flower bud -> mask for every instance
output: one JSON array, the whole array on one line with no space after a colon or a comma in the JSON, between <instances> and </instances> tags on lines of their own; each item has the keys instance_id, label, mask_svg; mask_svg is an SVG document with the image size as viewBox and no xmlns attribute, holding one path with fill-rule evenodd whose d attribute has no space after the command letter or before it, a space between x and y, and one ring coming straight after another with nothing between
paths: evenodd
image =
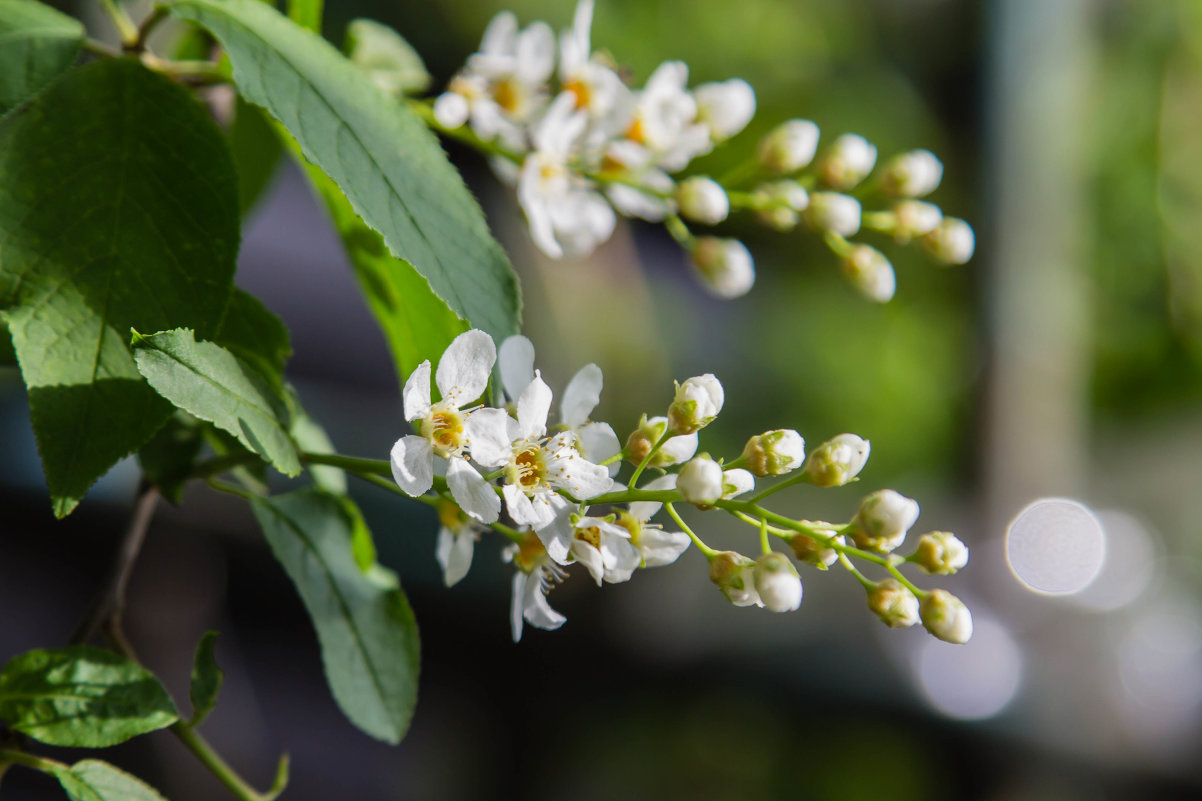
<instances>
[{"instance_id":1,"label":"flower bud","mask_svg":"<svg viewBox=\"0 0 1202 801\"><path fill-rule=\"evenodd\" d=\"M668 422L666 417L658 416L649 419L643 415L637 428L629 436L626 443L626 451L628 460L635 465L641 464L665 430ZM674 436L666 440L651 458L648 465L652 467L665 467L681 463L691 458L696 452L698 445L698 437L695 432L690 434Z\"/></svg>"},{"instance_id":2,"label":"flower bud","mask_svg":"<svg viewBox=\"0 0 1202 801\"><path fill-rule=\"evenodd\" d=\"M965 264L972 256L975 246L975 238L972 228L965 222L957 218L945 217L938 226L923 237L922 242L925 249L936 261L950 265Z\"/></svg>"},{"instance_id":3,"label":"flower bud","mask_svg":"<svg viewBox=\"0 0 1202 801\"><path fill-rule=\"evenodd\" d=\"M677 196L681 214L687 219L707 225L714 225L726 219L729 213L729 200L725 190L719 183L707 177L696 176L685 179L678 185Z\"/></svg>"},{"instance_id":4,"label":"flower bud","mask_svg":"<svg viewBox=\"0 0 1202 801\"><path fill-rule=\"evenodd\" d=\"M966 643L971 637L973 628L971 613L961 601L949 592L941 589L936 589L931 591L921 604L920 612L923 625L934 636L947 642L958 644Z\"/></svg>"},{"instance_id":5,"label":"flower bud","mask_svg":"<svg viewBox=\"0 0 1202 801\"><path fill-rule=\"evenodd\" d=\"M852 539L858 547L882 553L890 552L902 544L909 529L919 516L919 506L917 502L889 489L875 491L863 499L853 522L855 527L851 531Z\"/></svg>"},{"instance_id":6,"label":"flower bud","mask_svg":"<svg viewBox=\"0 0 1202 801\"><path fill-rule=\"evenodd\" d=\"M724 393L721 384L713 374L708 373L701 376L692 377L677 386L674 399L668 410L669 430L672 434L691 433L708 425L720 412L724 402Z\"/></svg>"},{"instance_id":7,"label":"flower bud","mask_svg":"<svg viewBox=\"0 0 1202 801\"><path fill-rule=\"evenodd\" d=\"M892 299L896 289L896 277L891 264L881 252L867 245L856 244L841 262L842 271L855 288L863 295L869 299L879 303L885 303Z\"/></svg>"},{"instance_id":8,"label":"flower bud","mask_svg":"<svg viewBox=\"0 0 1202 801\"><path fill-rule=\"evenodd\" d=\"M732 79L724 82L708 83L697 86L693 93L697 104L697 120L709 126L712 140L718 142L730 138L743 130L754 115L756 104L755 94L752 88L746 81L739 79Z\"/></svg>"},{"instance_id":9,"label":"flower bud","mask_svg":"<svg viewBox=\"0 0 1202 801\"><path fill-rule=\"evenodd\" d=\"M731 299L746 294L754 284L755 278L754 262L747 248L739 240L710 237L699 237L691 254L692 261L703 286L712 294L723 299Z\"/></svg>"},{"instance_id":10,"label":"flower bud","mask_svg":"<svg viewBox=\"0 0 1202 801\"><path fill-rule=\"evenodd\" d=\"M789 542L798 560L824 571L838 559L838 552L828 544L801 534L796 534ZM830 543L840 545L846 545L846 538L836 534L834 529L829 530L820 530L818 533L830 538Z\"/></svg>"},{"instance_id":11,"label":"flower bud","mask_svg":"<svg viewBox=\"0 0 1202 801\"><path fill-rule=\"evenodd\" d=\"M804 470L810 482L821 487L829 487L845 485L857 476L867 462L870 451L870 442L852 434L841 434L826 442L810 453L805 465Z\"/></svg>"},{"instance_id":12,"label":"flower bud","mask_svg":"<svg viewBox=\"0 0 1202 801\"><path fill-rule=\"evenodd\" d=\"M753 573L755 588L765 607L774 612L788 612L798 608L802 599L803 590L800 577L795 567L784 554L777 552L762 555L756 562Z\"/></svg>"},{"instance_id":13,"label":"flower bud","mask_svg":"<svg viewBox=\"0 0 1202 801\"><path fill-rule=\"evenodd\" d=\"M916 551L908 560L918 565L929 574L945 575L954 573L967 564L969 557L969 551L966 545L950 532L935 531L922 535L918 540Z\"/></svg>"},{"instance_id":14,"label":"flower bud","mask_svg":"<svg viewBox=\"0 0 1202 801\"><path fill-rule=\"evenodd\" d=\"M942 222L942 213L938 206L926 202L915 200L904 200L894 204L893 211L895 222L893 234L896 241L902 244L909 242L913 237L922 236L931 232Z\"/></svg>"},{"instance_id":15,"label":"flower bud","mask_svg":"<svg viewBox=\"0 0 1202 801\"><path fill-rule=\"evenodd\" d=\"M780 174L787 174L795 172L808 165L812 160L816 151L819 135L819 129L813 122L806 120L791 120L772 130L761 140L758 151L758 158L762 166L771 171Z\"/></svg>"},{"instance_id":16,"label":"flower bud","mask_svg":"<svg viewBox=\"0 0 1202 801\"><path fill-rule=\"evenodd\" d=\"M717 552L709 561L710 580L717 586L734 606L762 605L754 583L754 569L756 563L747 557L732 551Z\"/></svg>"},{"instance_id":17,"label":"flower bud","mask_svg":"<svg viewBox=\"0 0 1202 801\"><path fill-rule=\"evenodd\" d=\"M881 180L884 190L892 194L907 197L920 197L928 194L938 187L943 173L943 167L939 159L929 151L922 149L896 155L890 160L882 172Z\"/></svg>"},{"instance_id":18,"label":"flower bud","mask_svg":"<svg viewBox=\"0 0 1202 801\"><path fill-rule=\"evenodd\" d=\"M684 465L678 475L676 487L685 501L699 505L711 505L722 497L724 492L724 473L719 463L705 455L694 458Z\"/></svg>"},{"instance_id":19,"label":"flower bud","mask_svg":"<svg viewBox=\"0 0 1202 801\"><path fill-rule=\"evenodd\" d=\"M750 472L744 469L736 468L723 471L723 486L722 499L728 499L750 491L754 488L754 478Z\"/></svg>"},{"instance_id":20,"label":"flower bud","mask_svg":"<svg viewBox=\"0 0 1202 801\"><path fill-rule=\"evenodd\" d=\"M470 111L469 102L463 95L456 92L445 92L436 99L433 108L433 115L440 125L449 130L457 129L467 122Z\"/></svg>"},{"instance_id":21,"label":"flower bud","mask_svg":"<svg viewBox=\"0 0 1202 801\"><path fill-rule=\"evenodd\" d=\"M856 185L871 172L876 163L877 149L863 137L855 134L845 134L837 138L823 158L819 169L823 182L836 189L850 189Z\"/></svg>"},{"instance_id":22,"label":"flower bud","mask_svg":"<svg viewBox=\"0 0 1202 801\"><path fill-rule=\"evenodd\" d=\"M789 472L800 466L804 458L804 440L796 430L771 430L759 435L752 436L745 445L742 456L752 474L759 477L781 475Z\"/></svg>"},{"instance_id":23,"label":"flower bud","mask_svg":"<svg viewBox=\"0 0 1202 801\"><path fill-rule=\"evenodd\" d=\"M861 207L859 201L850 196L832 192L816 192L810 194L809 204L803 215L810 226L821 231L828 230L845 237L854 235L861 227Z\"/></svg>"},{"instance_id":24,"label":"flower bud","mask_svg":"<svg viewBox=\"0 0 1202 801\"><path fill-rule=\"evenodd\" d=\"M881 581L868 592L868 606L882 621L892 628L910 627L919 622L919 601L911 591L895 579L889 578Z\"/></svg>"},{"instance_id":25,"label":"flower bud","mask_svg":"<svg viewBox=\"0 0 1202 801\"><path fill-rule=\"evenodd\" d=\"M809 193L796 180L784 180L761 185L753 192L757 217L766 225L780 231L792 230L800 220L800 214L809 204Z\"/></svg>"}]
</instances>

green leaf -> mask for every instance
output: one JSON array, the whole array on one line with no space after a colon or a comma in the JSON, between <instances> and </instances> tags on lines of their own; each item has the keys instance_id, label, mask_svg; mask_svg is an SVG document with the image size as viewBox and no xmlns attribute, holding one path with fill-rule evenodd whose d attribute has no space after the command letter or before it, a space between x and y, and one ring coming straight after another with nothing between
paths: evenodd
<instances>
[{"instance_id":1,"label":"green leaf","mask_svg":"<svg viewBox=\"0 0 1202 801\"><path fill-rule=\"evenodd\" d=\"M299 458L283 420L286 414L274 392L256 372L239 361L231 352L212 342L197 341L190 329L176 329L149 335L132 332L137 368L153 388L175 405L233 435L247 448L263 457L285 475L294 476L300 473Z\"/></svg>"},{"instance_id":2,"label":"green leaf","mask_svg":"<svg viewBox=\"0 0 1202 801\"><path fill-rule=\"evenodd\" d=\"M105 762L98 760L84 760L74 764L70 769L58 771L56 775L62 787L73 801L166 801L157 791L139 779Z\"/></svg>"},{"instance_id":3,"label":"green leaf","mask_svg":"<svg viewBox=\"0 0 1202 801\"><path fill-rule=\"evenodd\" d=\"M381 234L390 251L413 266L452 310L498 340L518 330L520 301L517 280L501 247L491 236L481 210L427 127L401 104L386 102L367 77L323 39L306 31L258 0L176 0L170 7L175 16L206 26L228 51L239 91L247 100L267 108L297 140L306 158L334 180L366 223Z\"/></svg>"},{"instance_id":4,"label":"green leaf","mask_svg":"<svg viewBox=\"0 0 1202 801\"><path fill-rule=\"evenodd\" d=\"M84 29L80 22L44 4L30 0L0 0L0 115L34 94L75 63L84 37Z\"/></svg>"},{"instance_id":5,"label":"green leaf","mask_svg":"<svg viewBox=\"0 0 1202 801\"><path fill-rule=\"evenodd\" d=\"M203 435L206 442L213 450L216 456L242 457L244 455L255 455L235 437L213 426L206 426L203 430ZM245 487L258 494L267 494L269 489L266 483L267 471L266 463L259 459L231 470L232 475Z\"/></svg>"},{"instance_id":6,"label":"green leaf","mask_svg":"<svg viewBox=\"0 0 1202 801\"><path fill-rule=\"evenodd\" d=\"M415 707L419 664L419 638L413 614L401 589L389 588L363 574L352 555L352 524L340 499L310 488L286 495L252 500L252 508L274 553L297 588L316 629L321 646L327 678L336 701L350 720L366 733L391 743L399 742L407 730Z\"/></svg>"},{"instance_id":7,"label":"green leaf","mask_svg":"<svg viewBox=\"0 0 1202 801\"><path fill-rule=\"evenodd\" d=\"M355 65L366 72L376 86L393 96L422 94L429 88L432 79L417 51L394 29L369 19L355 19L348 24L344 44L344 50Z\"/></svg>"},{"instance_id":8,"label":"green leaf","mask_svg":"<svg viewBox=\"0 0 1202 801\"><path fill-rule=\"evenodd\" d=\"M202 637L196 650L191 677L190 698L193 708L193 715L189 725L198 727L215 706L225 676L215 661L214 650L217 632L208 630Z\"/></svg>"},{"instance_id":9,"label":"green leaf","mask_svg":"<svg viewBox=\"0 0 1202 801\"><path fill-rule=\"evenodd\" d=\"M262 109L246 102L239 96L236 101L234 119L229 132L230 145L234 158L239 180L239 207L244 215L252 209L269 185L278 165L283 149L272 124Z\"/></svg>"},{"instance_id":10,"label":"green leaf","mask_svg":"<svg viewBox=\"0 0 1202 801\"><path fill-rule=\"evenodd\" d=\"M11 334L4 320L0 317L0 366L17 366L16 354L12 344Z\"/></svg>"},{"instance_id":11,"label":"green leaf","mask_svg":"<svg viewBox=\"0 0 1202 801\"><path fill-rule=\"evenodd\" d=\"M106 747L170 725L178 719L174 704L156 678L138 664L113 652L85 646L75 646L56 650L36 650L11 658L0 671L0 717L12 728L48 745L80 747Z\"/></svg>"},{"instance_id":12,"label":"green leaf","mask_svg":"<svg viewBox=\"0 0 1202 801\"><path fill-rule=\"evenodd\" d=\"M320 35L322 28L322 20L324 0L287 0L289 18L305 29L312 31Z\"/></svg>"},{"instance_id":13,"label":"green leaf","mask_svg":"<svg viewBox=\"0 0 1202 801\"><path fill-rule=\"evenodd\" d=\"M200 424L195 418L182 411L177 411L167 422L138 452L139 465L146 477L170 502L178 504L203 444L203 435Z\"/></svg>"},{"instance_id":14,"label":"green leaf","mask_svg":"<svg viewBox=\"0 0 1202 801\"><path fill-rule=\"evenodd\" d=\"M281 388L285 365L292 352L289 331L283 321L252 295L236 287L231 295L226 317L216 342L231 352L243 362L251 366L277 391Z\"/></svg>"},{"instance_id":15,"label":"green leaf","mask_svg":"<svg viewBox=\"0 0 1202 801\"><path fill-rule=\"evenodd\" d=\"M31 101L0 120L0 315L7 321L29 396L31 416L56 514L61 517L72 510L89 486L118 459L144 444L171 414L171 408L139 376L128 343L130 326L152 331L187 325L207 337L216 333L228 302L239 238L235 174L222 133L185 89L123 57L74 69Z\"/></svg>"},{"instance_id":16,"label":"green leaf","mask_svg":"<svg viewBox=\"0 0 1202 801\"><path fill-rule=\"evenodd\" d=\"M288 399L291 418L290 434L299 449L307 452L325 454L335 454L336 450L324 428L311 417L303 408L294 388L288 385L286 395ZM346 472L336 467L324 465L308 465L308 470L316 485L336 495L344 495L347 490Z\"/></svg>"}]
</instances>

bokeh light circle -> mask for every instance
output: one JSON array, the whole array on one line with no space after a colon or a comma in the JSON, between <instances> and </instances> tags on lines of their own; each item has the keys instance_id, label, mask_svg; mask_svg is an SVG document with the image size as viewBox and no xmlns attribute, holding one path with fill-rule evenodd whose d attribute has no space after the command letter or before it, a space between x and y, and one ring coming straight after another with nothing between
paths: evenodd
<instances>
[{"instance_id":1,"label":"bokeh light circle","mask_svg":"<svg viewBox=\"0 0 1202 801\"><path fill-rule=\"evenodd\" d=\"M1030 589L1041 593L1057 595L1076 593L1088 586L1098 575L1105 559L1106 547L1104 531L1096 516L1085 506L1069 499L1053 498L1038 500L1026 507L1011 523L1006 536L1006 559L1015 576Z\"/></svg>"}]
</instances>

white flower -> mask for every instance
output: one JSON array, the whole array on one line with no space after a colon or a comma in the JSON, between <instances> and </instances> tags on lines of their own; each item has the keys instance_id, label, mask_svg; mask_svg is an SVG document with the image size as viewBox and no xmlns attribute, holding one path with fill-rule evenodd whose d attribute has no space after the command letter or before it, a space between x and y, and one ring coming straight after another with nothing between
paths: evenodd
<instances>
[{"instance_id":1,"label":"white flower","mask_svg":"<svg viewBox=\"0 0 1202 801\"><path fill-rule=\"evenodd\" d=\"M800 604L803 592L800 576L790 560L783 553L773 552L762 556L756 561L753 572L755 588L764 606L771 611L781 613L796 610Z\"/></svg>"},{"instance_id":2,"label":"white flower","mask_svg":"<svg viewBox=\"0 0 1202 801\"><path fill-rule=\"evenodd\" d=\"M841 262L842 271L856 289L865 297L879 303L885 303L892 299L896 289L896 277L891 264L881 252L867 245L857 244L852 247L850 252Z\"/></svg>"},{"instance_id":3,"label":"white flower","mask_svg":"<svg viewBox=\"0 0 1202 801\"><path fill-rule=\"evenodd\" d=\"M730 210L729 200L725 190L720 184L710 178L702 176L693 176L681 182L677 190L677 198L682 215L688 219L707 225L714 225L726 219Z\"/></svg>"},{"instance_id":4,"label":"white flower","mask_svg":"<svg viewBox=\"0 0 1202 801\"><path fill-rule=\"evenodd\" d=\"M871 172L876 163L877 149L863 137L855 134L845 134L838 137L824 157L820 166L820 172L825 183L835 189L850 189L856 185Z\"/></svg>"},{"instance_id":5,"label":"white flower","mask_svg":"<svg viewBox=\"0 0 1202 801\"><path fill-rule=\"evenodd\" d=\"M627 458L635 465L641 464L667 428L668 420L663 416L657 416L649 419L643 415L638 426L627 439L626 448ZM699 442L697 433L693 432L689 434L672 436L667 439L650 459L648 467L666 467L684 462L693 457L696 452Z\"/></svg>"},{"instance_id":6,"label":"white flower","mask_svg":"<svg viewBox=\"0 0 1202 801\"><path fill-rule=\"evenodd\" d=\"M514 643L520 640L524 621L544 630L553 630L562 626L567 619L549 606L545 595L553 585L564 578L564 574L552 561L539 540L532 532L527 532L522 543L508 546L501 554L506 561L512 561L517 569L512 580L511 627Z\"/></svg>"},{"instance_id":7,"label":"white flower","mask_svg":"<svg viewBox=\"0 0 1202 801\"><path fill-rule=\"evenodd\" d=\"M395 443L391 452L391 465L394 478L403 491L415 497L429 491L433 482L433 461L435 456L448 460L446 478L451 494L463 510L479 521L490 524L498 519L500 503L493 489L465 459L464 454L478 427L488 425L494 410L469 411L462 408L484 393L496 356L492 339L484 332L473 329L456 337L440 359L435 380L443 399L431 404L429 360L422 362L407 379L403 393L405 419L414 425L420 434L404 436Z\"/></svg>"},{"instance_id":8,"label":"white flower","mask_svg":"<svg viewBox=\"0 0 1202 801\"><path fill-rule=\"evenodd\" d=\"M712 141L719 142L734 136L744 129L754 115L756 104L753 88L745 81L738 78L719 83L706 83L695 88L694 93L698 109L697 119L709 126Z\"/></svg>"},{"instance_id":9,"label":"white flower","mask_svg":"<svg viewBox=\"0 0 1202 801\"><path fill-rule=\"evenodd\" d=\"M886 489L874 492L864 498L853 521L855 525L850 534L858 547L883 553L891 551L901 545L908 531L920 514L919 503L892 490Z\"/></svg>"},{"instance_id":10,"label":"white flower","mask_svg":"<svg viewBox=\"0 0 1202 801\"><path fill-rule=\"evenodd\" d=\"M620 213L652 222L661 221L676 208L674 197L677 185L669 175L655 165L654 156L645 146L627 139L620 139L606 143L598 170L608 178L616 179L605 186L606 197ZM638 186L631 186L626 182L636 182Z\"/></svg>"},{"instance_id":11,"label":"white flower","mask_svg":"<svg viewBox=\"0 0 1202 801\"><path fill-rule=\"evenodd\" d=\"M657 525L649 524L650 519L660 510L662 503L653 501L643 501L630 503L628 511L619 511L616 523L629 531L631 544L641 553L642 567L656 567L673 563L688 547L691 541L686 533L664 531ZM666 490L675 488L677 475L667 474L649 482L639 489L650 491Z\"/></svg>"},{"instance_id":12,"label":"white flower","mask_svg":"<svg viewBox=\"0 0 1202 801\"><path fill-rule=\"evenodd\" d=\"M668 410L669 431L676 434L692 433L704 427L714 420L721 410L724 403L724 393L721 383L713 374L706 374L690 378L681 384L677 385L674 399Z\"/></svg>"},{"instance_id":13,"label":"white flower","mask_svg":"<svg viewBox=\"0 0 1202 801\"><path fill-rule=\"evenodd\" d=\"M529 119L545 99L545 86L554 68L555 50L554 33L546 23L536 22L520 32L516 18L511 12L503 11L496 15L486 29L478 52L469 57L466 70L471 74L482 76L489 81L489 98L501 114L516 122L523 122ZM476 105L484 105L484 98L478 98Z\"/></svg>"},{"instance_id":14,"label":"white flower","mask_svg":"<svg viewBox=\"0 0 1202 801\"><path fill-rule=\"evenodd\" d=\"M520 525L529 525L537 530L551 524L556 514L569 504L556 491L565 490L578 500L586 500L606 492L612 483L607 469L585 459L578 450L576 434L567 430L547 439L546 422L553 394L537 372L534 379L517 400L517 421L500 411L500 417L489 417L484 425L479 426L473 440L472 454L478 463L491 468L505 466L507 479L502 489L509 515Z\"/></svg>"},{"instance_id":15,"label":"white flower","mask_svg":"<svg viewBox=\"0 0 1202 801\"><path fill-rule=\"evenodd\" d=\"M920 149L897 155L891 159L884 169L881 177L884 189L893 194L908 197L920 197L928 194L938 187L943 173L943 167L940 161L934 154L927 150Z\"/></svg>"},{"instance_id":16,"label":"white flower","mask_svg":"<svg viewBox=\"0 0 1202 801\"><path fill-rule=\"evenodd\" d=\"M616 583L628 581L642 559L640 552L630 541L630 532L624 527L600 518L577 516L574 510L568 508L558 513L552 524L540 530L538 535L551 558L559 564L567 565L575 561L583 563L598 586L604 581L608 583Z\"/></svg>"},{"instance_id":17,"label":"white flower","mask_svg":"<svg viewBox=\"0 0 1202 801\"><path fill-rule=\"evenodd\" d=\"M581 0L576 9L572 30L561 33L559 75L564 89L574 95L576 108L583 110L592 118L602 120L615 117L620 107L627 98L629 91L615 71L605 63L604 59L591 53L590 32L594 5L592 0Z\"/></svg>"},{"instance_id":18,"label":"white flower","mask_svg":"<svg viewBox=\"0 0 1202 801\"><path fill-rule=\"evenodd\" d=\"M709 571L711 580L734 606L764 605L756 589L754 572L756 563L747 557L732 551L722 551L710 556Z\"/></svg>"},{"instance_id":19,"label":"white flower","mask_svg":"<svg viewBox=\"0 0 1202 801\"><path fill-rule=\"evenodd\" d=\"M612 234L616 221L614 210L602 196L571 172L568 164L574 142L584 131L587 121L586 114L575 110L575 95L564 91L555 99L545 116L532 128L532 138L535 149L523 162L518 179L518 198L528 220L533 240L541 251L552 258L587 255Z\"/></svg>"},{"instance_id":20,"label":"white flower","mask_svg":"<svg viewBox=\"0 0 1202 801\"><path fill-rule=\"evenodd\" d=\"M815 229L831 231L845 237L854 235L861 227L861 207L859 201L850 196L832 192L815 192L810 195L810 202L804 213L805 220Z\"/></svg>"},{"instance_id":21,"label":"white flower","mask_svg":"<svg viewBox=\"0 0 1202 801\"><path fill-rule=\"evenodd\" d=\"M709 152L712 148L709 126L697 122L698 109L696 100L687 90L688 66L679 60L662 63L652 74L643 90L636 95L632 118L626 133L627 138L645 146L654 154L655 162L670 173L681 170L695 157Z\"/></svg>"},{"instance_id":22,"label":"white flower","mask_svg":"<svg viewBox=\"0 0 1202 801\"><path fill-rule=\"evenodd\" d=\"M972 228L963 220L947 217L942 220L940 224L923 237L922 243L927 252L935 259L943 264L956 265L965 263L972 257L975 247L975 238Z\"/></svg>"},{"instance_id":23,"label":"white flower","mask_svg":"<svg viewBox=\"0 0 1202 801\"><path fill-rule=\"evenodd\" d=\"M740 297L750 291L755 281L755 273L752 255L739 240L713 237L698 237L691 253L691 261L704 288L717 297L725 299Z\"/></svg>"},{"instance_id":24,"label":"white flower","mask_svg":"<svg viewBox=\"0 0 1202 801\"><path fill-rule=\"evenodd\" d=\"M588 364L579 370L569 382L561 398L559 418L562 426L576 435L579 449L584 458L595 463L606 461L621 452L621 443L609 423L589 421L589 417L599 402L603 383L602 371L596 364ZM527 337L515 335L506 338L499 347L498 362L504 393L511 402L534 380L534 346ZM608 467L611 476L618 472L620 465L616 462Z\"/></svg>"},{"instance_id":25,"label":"white flower","mask_svg":"<svg viewBox=\"0 0 1202 801\"><path fill-rule=\"evenodd\" d=\"M791 120L772 130L761 140L758 151L758 158L761 164L770 171L783 175L793 173L808 165L815 155L819 138L819 128L810 120Z\"/></svg>"},{"instance_id":26,"label":"white flower","mask_svg":"<svg viewBox=\"0 0 1202 801\"><path fill-rule=\"evenodd\" d=\"M804 469L810 482L821 487L842 486L855 478L866 464L870 451L870 442L852 434L841 434L823 443L811 453L805 464Z\"/></svg>"},{"instance_id":27,"label":"white flower","mask_svg":"<svg viewBox=\"0 0 1202 801\"><path fill-rule=\"evenodd\" d=\"M919 622L919 601L911 591L895 579L887 578L875 585L868 593L868 606L882 621L892 628L910 627Z\"/></svg>"},{"instance_id":28,"label":"white flower","mask_svg":"<svg viewBox=\"0 0 1202 801\"><path fill-rule=\"evenodd\" d=\"M439 505L440 526L436 548L436 558L443 571L444 581L447 587L453 586L461 580L469 570L473 555L474 545L479 535L480 528L462 515L457 507L449 503Z\"/></svg>"},{"instance_id":29,"label":"white flower","mask_svg":"<svg viewBox=\"0 0 1202 801\"><path fill-rule=\"evenodd\" d=\"M920 614L924 627L932 634L942 640L957 644L965 643L971 638L973 627L971 614L967 607L955 596L942 589L936 589L931 591L921 603Z\"/></svg>"},{"instance_id":30,"label":"white flower","mask_svg":"<svg viewBox=\"0 0 1202 801\"><path fill-rule=\"evenodd\" d=\"M804 440L797 431L788 429L770 431L751 437L746 444L742 456L753 475L761 477L786 474L800 466L804 458Z\"/></svg>"},{"instance_id":31,"label":"white flower","mask_svg":"<svg viewBox=\"0 0 1202 801\"><path fill-rule=\"evenodd\" d=\"M725 494L724 474L720 464L709 457L704 455L695 458L686 463L677 476L676 487L685 501L700 505L711 505Z\"/></svg>"}]
</instances>

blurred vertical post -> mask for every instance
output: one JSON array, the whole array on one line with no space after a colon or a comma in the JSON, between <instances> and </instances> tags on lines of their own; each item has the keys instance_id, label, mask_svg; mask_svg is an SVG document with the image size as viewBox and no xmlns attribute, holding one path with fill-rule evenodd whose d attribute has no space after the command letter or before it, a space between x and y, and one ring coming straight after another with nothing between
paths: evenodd
<instances>
[{"instance_id":1,"label":"blurred vertical post","mask_svg":"<svg viewBox=\"0 0 1202 801\"><path fill-rule=\"evenodd\" d=\"M992 46L989 67L989 166L994 204L989 211L986 241L990 269L986 295L992 355L987 398L984 496L987 530L997 536L1020 507L1036 497L1059 494L1079 497L1087 482L1090 346L1087 323L1089 288L1084 261L1084 166L1088 150L1085 95L1092 53L1089 40L1091 0L995 0L991 7Z\"/></svg>"}]
</instances>

